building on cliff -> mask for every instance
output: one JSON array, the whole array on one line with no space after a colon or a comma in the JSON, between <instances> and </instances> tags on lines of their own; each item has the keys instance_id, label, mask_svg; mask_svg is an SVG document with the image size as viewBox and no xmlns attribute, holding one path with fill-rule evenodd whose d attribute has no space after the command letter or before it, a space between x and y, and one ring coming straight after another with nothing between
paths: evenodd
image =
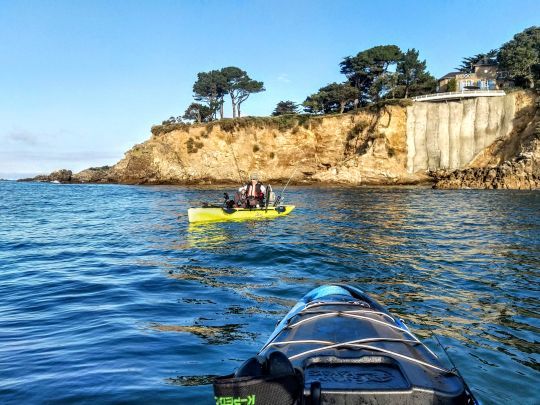
<instances>
[{"instance_id":1,"label":"building on cliff","mask_svg":"<svg viewBox=\"0 0 540 405\"><path fill-rule=\"evenodd\" d=\"M452 72L447 74L438 80L437 92L459 91L472 90L497 90L502 88L506 83L504 79L504 75L498 69L498 64L494 61L490 59L481 61L473 65L470 72ZM450 89L450 82L454 79L455 81L455 89Z\"/></svg>"}]
</instances>

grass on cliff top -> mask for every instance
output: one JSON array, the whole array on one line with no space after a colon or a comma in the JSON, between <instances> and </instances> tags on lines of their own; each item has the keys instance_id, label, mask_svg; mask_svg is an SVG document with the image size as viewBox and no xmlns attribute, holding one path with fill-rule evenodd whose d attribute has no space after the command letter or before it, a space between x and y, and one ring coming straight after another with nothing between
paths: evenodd
<instances>
[{"instance_id":1,"label":"grass on cliff top","mask_svg":"<svg viewBox=\"0 0 540 405\"><path fill-rule=\"evenodd\" d=\"M242 129L255 127L260 129L273 128L283 131L290 130L300 127L308 129L313 125L318 125L324 118L340 116L338 113L320 115L302 114L289 114L277 116L266 116L260 117L254 116L250 116L231 119L227 118L203 124L196 124L178 123L162 125L156 125L151 128L152 134L156 136L168 133L177 130L186 132L192 127L206 127L206 137L210 134L215 125L219 126L222 131L230 133ZM406 107L412 105L412 100L408 99L388 99L342 114L341 116L352 115L362 111L376 112L388 106L397 106Z\"/></svg>"}]
</instances>

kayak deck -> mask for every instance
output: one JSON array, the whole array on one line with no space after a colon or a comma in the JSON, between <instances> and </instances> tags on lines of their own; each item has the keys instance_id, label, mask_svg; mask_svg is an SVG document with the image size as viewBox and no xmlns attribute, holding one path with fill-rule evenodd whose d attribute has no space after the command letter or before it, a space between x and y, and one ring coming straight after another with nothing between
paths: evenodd
<instances>
[{"instance_id":1,"label":"kayak deck","mask_svg":"<svg viewBox=\"0 0 540 405\"><path fill-rule=\"evenodd\" d=\"M231 208L229 209L217 207L188 208L188 219L190 223L199 222L212 222L223 221L246 220L258 219L275 218L280 216L284 216L290 213L295 207L294 205L282 205L282 206L263 208Z\"/></svg>"},{"instance_id":2,"label":"kayak deck","mask_svg":"<svg viewBox=\"0 0 540 405\"><path fill-rule=\"evenodd\" d=\"M232 379L217 380L214 384L214 391L218 399L229 392L247 394L257 393L263 404L293 403L292 398L306 405L330 404L335 405L368 404L478 404L462 378L456 371L446 368L436 355L413 335L402 321L394 317L382 306L358 289L349 286L327 285L313 290L302 298L277 326L267 342L256 356L246 361L235 373ZM297 388L291 388L285 382L297 381ZM262 387L257 391L256 381ZM226 390L228 383L232 388Z\"/></svg>"}]
</instances>

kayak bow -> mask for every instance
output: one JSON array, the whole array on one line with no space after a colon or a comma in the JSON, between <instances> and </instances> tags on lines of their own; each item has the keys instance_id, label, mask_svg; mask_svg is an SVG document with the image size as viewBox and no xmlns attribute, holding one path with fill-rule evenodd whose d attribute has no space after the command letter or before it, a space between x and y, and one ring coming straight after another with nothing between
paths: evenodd
<instances>
[{"instance_id":1,"label":"kayak bow","mask_svg":"<svg viewBox=\"0 0 540 405\"><path fill-rule=\"evenodd\" d=\"M358 289L348 286L328 285L312 290L298 302L278 325L258 355L244 362L233 375L219 378L214 382L215 403L230 398L242 400L257 399L257 404L304 404L308 405L331 404L335 405L364 404L478 404L464 381L457 371L446 368L435 354L412 334L402 321L394 317L382 306Z\"/></svg>"}]
</instances>

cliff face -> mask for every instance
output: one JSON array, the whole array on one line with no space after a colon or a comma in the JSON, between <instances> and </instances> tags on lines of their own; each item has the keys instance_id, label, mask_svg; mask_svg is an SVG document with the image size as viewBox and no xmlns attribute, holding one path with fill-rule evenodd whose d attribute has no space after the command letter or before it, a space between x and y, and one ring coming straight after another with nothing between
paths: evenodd
<instances>
[{"instance_id":1,"label":"cliff face","mask_svg":"<svg viewBox=\"0 0 540 405\"><path fill-rule=\"evenodd\" d=\"M540 101L534 99L534 93L521 92L514 95L516 111L513 121L513 128L507 136L498 138L479 153L467 168L456 170L437 170L432 173L435 182L434 187L447 189L466 188L511 189L540 189Z\"/></svg>"},{"instance_id":2,"label":"cliff face","mask_svg":"<svg viewBox=\"0 0 540 405\"><path fill-rule=\"evenodd\" d=\"M380 109L338 116L308 117L245 118L234 120L227 120L212 124L182 127L168 132L155 132L151 139L131 149L120 162L111 169L109 177L125 183L165 183L238 182L240 176L245 179L251 171L256 171L265 181L288 179L292 174L294 181L313 181L380 184L409 183L425 179L425 175L412 175L406 171L407 150L406 141L406 109L400 106L387 106Z\"/></svg>"},{"instance_id":3,"label":"cliff face","mask_svg":"<svg viewBox=\"0 0 540 405\"><path fill-rule=\"evenodd\" d=\"M512 129L516 106L515 97L511 95L503 97L485 97L466 99L462 101L444 102L418 102L408 108L407 135L408 155L407 168L410 173L428 169L433 170L442 168L449 169L458 169L474 164L474 159L496 140L506 138Z\"/></svg>"},{"instance_id":4,"label":"cliff face","mask_svg":"<svg viewBox=\"0 0 540 405\"><path fill-rule=\"evenodd\" d=\"M364 109L348 114L318 117L299 116L249 117L191 126L178 124L154 127L149 140L132 148L121 161L112 167L88 169L72 176L70 182L111 182L144 184L237 183L255 170L266 181L288 179L292 174L294 182L314 182L360 184L412 184L435 180L440 187L469 187L474 176L483 177L474 185L484 184L485 175L493 176L493 172L479 170L500 165L534 149L533 142L540 134L540 118L537 95L530 91L520 91L501 97L485 97L448 102L407 102ZM518 184L509 180L514 170L507 169L494 177L508 179L499 184ZM455 174L451 181L448 177L456 170L466 170L465 174ZM470 179L462 182L457 179Z\"/></svg>"},{"instance_id":5,"label":"cliff face","mask_svg":"<svg viewBox=\"0 0 540 405\"><path fill-rule=\"evenodd\" d=\"M540 140L535 140L530 146L530 150L521 154L516 158L494 167L489 167L471 168L452 171L438 171L433 174L435 181L434 188L445 189L476 188L474 189L540 189Z\"/></svg>"},{"instance_id":6,"label":"cliff face","mask_svg":"<svg viewBox=\"0 0 540 405\"><path fill-rule=\"evenodd\" d=\"M503 97L482 97L445 103L416 103L408 109L407 134L408 155L407 170L412 173L424 170L478 168L496 165L516 157L530 141L529 131L534 125L537 107L534 93L522 91L510 94Z\"/></svg>"}]
</instances>

